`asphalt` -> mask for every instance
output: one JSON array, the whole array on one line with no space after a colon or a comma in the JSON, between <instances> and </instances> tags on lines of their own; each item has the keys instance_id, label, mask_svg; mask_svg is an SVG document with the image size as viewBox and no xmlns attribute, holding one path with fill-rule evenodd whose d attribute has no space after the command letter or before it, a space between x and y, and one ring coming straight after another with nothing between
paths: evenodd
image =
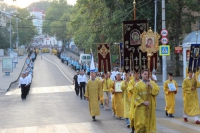
<instances>
[{"instance_id":1,"label":"asphalt","mask_svg":"<svg viewBox=\"0 0 200 133\"><path fill-rule=\"evenodd\" d=\"M44 54L42 60L39 55L35 62L34 72L33 79L31 87L31 91L26 100L21 100L20 95L20 90L18 87L17 83L12 84L11 88L8 92L0 93L0 117L1 115L0 124L0 133L114 133L130 133L131 129L128 129L125 124L125 121L114 117L112 117L112 111L105 111L101 107L101 115L97 117L97 121L93 122L91 116L89 115L88 104L87 100L82 100L77 96L75 95L74 88L71 81L73 76L76 72L60 61L56 56L48 54ZM165 105L163 88L161 83L160 88L160 92L157 98L156 114L157 128L157 133L199 133L200 129L200 126L194 124L194 118L189 118L189 123L184 123L182 119L183 106L182 97L182 91L180 86L179 90L176 96L175 118L172 119L165 116L164 107ZM198 94L200 97L200 92Z\"/></svg>"}]
</instances>

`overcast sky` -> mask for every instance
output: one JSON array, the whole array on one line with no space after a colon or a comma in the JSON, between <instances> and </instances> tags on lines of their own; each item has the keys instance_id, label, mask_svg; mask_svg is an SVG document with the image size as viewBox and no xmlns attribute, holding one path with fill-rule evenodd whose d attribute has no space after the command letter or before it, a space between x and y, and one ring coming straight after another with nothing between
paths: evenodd
<instances>
[{"instance_id":1,"label":"overcast sky","mask_svg":"<svg viewBox=\"0 0 200 133\"><path fill-rule=\"evenodd\" d=\"M16 2L13 2L13 0L4 0L4 2L10 5L15 5L22 8L26 7L32 3L35 2L42 1L40 0L16 0ZM68 4L73 5L76 3L76 0L67 0Z\"/></svg>"}]
</instances>

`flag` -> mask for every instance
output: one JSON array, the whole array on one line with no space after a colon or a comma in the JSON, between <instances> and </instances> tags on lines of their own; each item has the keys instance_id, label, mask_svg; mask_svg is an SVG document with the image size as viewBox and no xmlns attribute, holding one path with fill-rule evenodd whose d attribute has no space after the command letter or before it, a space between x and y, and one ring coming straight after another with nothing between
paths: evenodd
<instances>
[{"instance_id":1,"label":"flag","mask_svg":"<svg viewBox=\"0 0 200 133\"><path fill-rule=\"evenodd\" d=\"M92 50L90 48L91 52L91 59L90 68L90 72L95 72L94 57L93 59L93 57Z\"/></svg>"}]
</instances>

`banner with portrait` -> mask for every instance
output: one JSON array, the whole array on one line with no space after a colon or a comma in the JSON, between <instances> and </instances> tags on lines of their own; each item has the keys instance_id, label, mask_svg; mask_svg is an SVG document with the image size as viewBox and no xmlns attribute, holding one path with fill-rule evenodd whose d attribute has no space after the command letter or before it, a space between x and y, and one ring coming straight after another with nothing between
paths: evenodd
<instances>
[{"instance_id":1,"label":"banner with portrait","mask_svg":"<svg viewBox=\"0 0 200 133\"><path fill-rule=\"evenodd\" d=\"M111 71L111 64L110 49L110 44L108 43L98 43L97 46L98 44L97 48L98 46L97 52L98 50L98 70L99 72L103 72L106 73Z\"/></svg>"},{"instance_id":2,"label":"banner with portrait","mask_svg":"<svg viewBox=\"0 0 200 133\"><path fill-rule=\"evenodd\" d=\"M200 64L200 44L191 44L190 52L189 65L188 63L189 67L188 65L188 70L191 70L195 72L199 70Z\"/></svg>"},{"instance_id":3,"label":"banner with portrait","mask_svg":"<svg viewBox=\"0 0 200 133\"><path fill-rule=\"evenodd\" d=\"M132 71L139 71L147 68L147 54L142 52L139 48L140 44L141 46L142 41L140 38L140 34L147 30L148 26L148 21L146 20L132 20L130 21L123 21L123 44L124 52L123 50L124 60L123 67L125 72Z\"/></svg>"}]
</instances>

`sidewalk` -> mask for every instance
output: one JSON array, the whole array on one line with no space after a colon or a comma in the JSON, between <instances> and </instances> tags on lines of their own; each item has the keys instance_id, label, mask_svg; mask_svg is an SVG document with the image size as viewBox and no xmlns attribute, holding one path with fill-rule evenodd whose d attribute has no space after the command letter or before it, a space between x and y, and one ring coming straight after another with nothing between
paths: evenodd
<instances>
[{"instance_id":1,"label":"sidewalk","mask_svg":"<svg viewBox=\"0 0 200 133\"><path fill-rule=\"evenodd\" d=\"M18 59L18 65L17 63L15 68L13 68L13 72L9 74L11 75L7 76L6 77L5 73L2 72L2 58L9 58L9 56L0 57L0 72L1 70L0 75L0 92L4 92L8 90L11 84L17 81L23 68L25 61L27 57L27 55L25 55L19 58Z\"/></svg>"}]
</instances>

